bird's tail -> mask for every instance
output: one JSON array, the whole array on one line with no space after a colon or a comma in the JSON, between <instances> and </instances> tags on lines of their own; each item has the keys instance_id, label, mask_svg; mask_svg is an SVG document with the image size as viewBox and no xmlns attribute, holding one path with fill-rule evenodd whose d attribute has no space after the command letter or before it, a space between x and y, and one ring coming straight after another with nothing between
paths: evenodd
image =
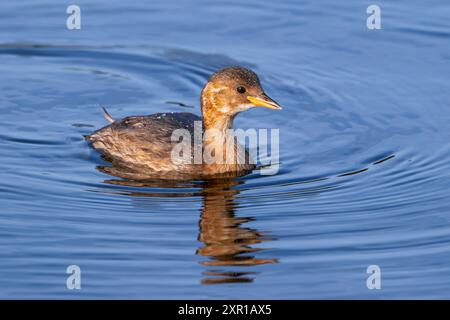
<instances>
[{"instance_id":1,"label":"bird's tail","mask_svg":"<svg viewBox=\"0 0 450 320\"><path fill-rule=\"evenodd\" d=\"M105 119L111 123L115 122L115 119L110 115L106 109L107 108L102 107L103 111L103 116L104 114Z\"/></svg>"}]
</instances>

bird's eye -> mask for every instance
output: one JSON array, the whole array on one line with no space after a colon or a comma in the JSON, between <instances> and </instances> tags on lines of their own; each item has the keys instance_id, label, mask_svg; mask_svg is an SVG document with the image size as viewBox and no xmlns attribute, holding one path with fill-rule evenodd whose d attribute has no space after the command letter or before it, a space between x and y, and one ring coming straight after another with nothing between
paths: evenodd
<instances>
[{"instance_id":1,"label":"bird's eye","mask_svg":"<svg viewBox=\"0 0 450 320\"><path fill-rule=\"evenodd\" d=\"M239 86L235 89L240 93L245 93L246 91L245 87L241 86Z\"/></svg>"}]
</instances>

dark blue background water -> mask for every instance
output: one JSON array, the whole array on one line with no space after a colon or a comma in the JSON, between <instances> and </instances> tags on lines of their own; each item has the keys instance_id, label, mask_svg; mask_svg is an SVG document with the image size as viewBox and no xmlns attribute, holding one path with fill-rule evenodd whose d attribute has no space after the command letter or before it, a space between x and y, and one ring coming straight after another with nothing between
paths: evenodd
<instances>
[{"instance_id":1,"label":"dark blue background water","mask_svg":"<svg viewBox=\"0 0 450 320\"><path fill-rule=\"evenodd\" d=\"M276 1L75 1L82 9L82 29L70 31L66 29L66 8L72 1L2 1L0 8L0 298L434 298L450 298L450 137L450 4L446 1ZM105 124L98 105L106 105L115 117L169 111L190 111L198 114L199 93L209 75L219 67L236 63L252 68L259 74L267 93L286 107L282 112L255 109L239 116L236 127L280 128L281 168L276 176L261 176L253 174L234 181L212 184L128 184L98 171L95 166L105 164L86 144L82 136ZM73 263L82 269L82 290L66 289L66 268ZM382 30L367 30L366 9L371 3L381 6ZM373 264L381 266L382 290L366 289L366 267ZM196 108L170 104L166 101L177 101Z\"/></svg>"}]
</instances>

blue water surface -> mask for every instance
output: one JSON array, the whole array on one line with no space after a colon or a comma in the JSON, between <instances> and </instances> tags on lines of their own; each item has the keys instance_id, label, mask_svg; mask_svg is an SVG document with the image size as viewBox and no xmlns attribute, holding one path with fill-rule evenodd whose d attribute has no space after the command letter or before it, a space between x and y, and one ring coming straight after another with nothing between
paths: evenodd
<instances>
[{"instance_id":1,"label":"blue water surface","mask_svg":"<svg viewBox=\"0 0 450 320\"><path fill-rule=\"evenodd\" d=\"M81 11L81 30L66 29L66 8L74 1L1 1L0 12L0 298L81 299L107 298L198 299L333 299L450 298L450 2L443 0L413 1L293 1L203 1L75 0ZM105 124L99 105L106 106L115 117L160 112L199 112L199 93L210 74L221 67L235 64L252 68L259 74L266 91L286 108L280 112L262 109L248 111L235 119L236 128L280 128L280 169L277 175L262 176L256 173L229 181L177 183L131 183L98 171L97 166L106 164L82 137ZM81 267L81 290L66 289L66 269L70 264ZM366 8L373 3L381 7L381 30L368 30ZM366 285L368 265L378 265L381 270L381 290L369 290Z\"/></svg>"}]
</instances>

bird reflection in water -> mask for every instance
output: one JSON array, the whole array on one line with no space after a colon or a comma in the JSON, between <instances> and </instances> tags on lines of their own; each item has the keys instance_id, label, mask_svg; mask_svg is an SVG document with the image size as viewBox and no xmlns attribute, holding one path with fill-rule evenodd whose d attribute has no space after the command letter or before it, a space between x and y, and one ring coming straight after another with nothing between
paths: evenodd
<instances>
[{"instance_id":1,"label":"bird reflection in water","mask_svg":"<svg viewBox=\"0 0 450 320\"><path fill-rule=\"evenodd\" d=\"M251 246L270 240L275 240L263 233L251 228L242 227L242 225L255 219L253 218L235 216L236 203L235 198L239 192L234 186L239 185L238 181L231 179L207 181L202 191L203 199L203 206L199 226L199 240L204 244L196 251L200 255L211 258L209 260L201 262L201 264L210 267L243 266L248 266L271 263L275 263L277 259L260 259L255 257L255 253L262 249ZM206 284L215 283L238 282L249 282L253 281L252 272L235 272L215 270L203 272L207 278L203 279L202 283Z\"/></svg>"},{"instance_id":2,"label":"bird reflection in water","mask_svg":"<svg viewBox=\"0 0 450 320\"><path fill-rule=\"evenodd\" d=\"M202 188L199 192L175 193L159 192L155 193L137 191L133 192L127 192L127 195L145 197L184 197L201 196L203 203L200 218L198 239L202 244L195 253L208 259L199 263L208 268L203 273L202 284L234 283L241 283L252 282L257 272L249 270L236 270L236 268L246 268L250 266L265 264L278 263L276 258L257 258L256 253L265 249L252 246L266 241L277 240L273 237L269 237L267 233L243 226L246 222L254 221L254 218L236 216L235 212L237 207L236 198L240 191L235 187L244 182L231 178L227 178L205 181L200 184L186 181L154 180L139 180L140 176L134 176L128 172L120 175L128 179L113 179L104 181L110 184L138 187L175 188L192 188L193 186ZM98 167L100 171L111 174L111 167ZM116 169L113 174L118 175Z\"/></svg>"}]
</instances>

